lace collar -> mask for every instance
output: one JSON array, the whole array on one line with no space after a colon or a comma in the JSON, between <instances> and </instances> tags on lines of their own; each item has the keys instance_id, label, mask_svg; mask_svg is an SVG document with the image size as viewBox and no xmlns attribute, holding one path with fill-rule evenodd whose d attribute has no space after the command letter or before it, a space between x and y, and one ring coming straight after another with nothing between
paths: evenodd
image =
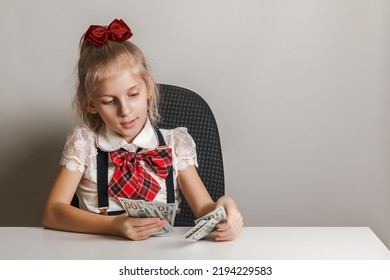
<instances>
[{"instance_id":1,"label":"lace collar","mask_svg":"<svg viewBox=\"0 0 390 280\"><path fill-rule=\"evenodd\" d=\"M121 148L131 152L135 152L139 147L143 149L155 149L158 145L158 140L157 136L153 127L148 119L144 127L138 135L134 139L132 143L127 143L122 137L112 130L105 126L102 127L97 137L97 145L101 150L109 152L117 150Z\"/></svg>"}]
</instances>

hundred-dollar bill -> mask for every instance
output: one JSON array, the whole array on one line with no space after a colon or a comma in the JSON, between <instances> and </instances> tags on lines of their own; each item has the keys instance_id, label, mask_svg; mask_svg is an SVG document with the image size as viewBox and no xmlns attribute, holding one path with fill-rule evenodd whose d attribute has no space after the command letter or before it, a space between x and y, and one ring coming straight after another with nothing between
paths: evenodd
<instances>
[{"instance_id":1,"label":"hundred-dollar bill","mask_svg":"<svg viewBox=\"0 0 390 280\"><path fill-rule=\"evenodd\" d=\"M162 213L160 213L157 207L155 207L154 203L149 204L148 205L146 201L142 200L135 200L123 198L119 198L119 200L123 208L125 209L129 216L134 217L142 218L151 217L159 217L163 219L166 219ZM173 232L173 228L170 224L168 220L167 219L167 223L161 231L157 233L159 235L167 233ZM171 205L171 208L175 208L176 210L176 206L172 207ZM161 204L160 207L161 209Z\"/></svg>"},{"instance_id":2,"label":"hundred-dollar bill","mask_svg":"<svg viewBox=\"0 0 390 280\"><path fill-rule=\"evenodd\" d=\"M223 206L218 207L218 208L211 212L196 220L195 221L196 225L188 231L188 232L181 236L181 239L192 241L196 241L201 239L210 234L218 223L226 220L226 214L225 210Z\"/></svg>"},{"instance_id":3,"label":"hundred-dollar bill","mask_svg":"<svg viewBox=\"0 0 390 280\"><path fill-rule=\"evenodd\" d=\"M206 220L202 220L192 228L190 230L180 237L181 239L185 239L186 240L197 231L205 224L208 222Z\"/></svg>"},{"instance_id":4,"label":"hundred-dollar bill","mask_svg":"<svg viewBox=\"0 0 390 280\"><path fill-rule=\"evenodd\" d=\"M201 222L206 221L206 223L199 228L196 232L188 237L187 240L192 241L197 241L205 237L211 233L219 222L219 221L214 218L212 218L208 220L201 220Z\"/></svg>"},{"instance_id":5,"label":"hundred-dollar bill","mask_svg":"<svg viewBox=\"0 0 390 280\"><path fill-rule=\"evenodd\" d=\"M163 216L169 223L172 227L174 224L174 222L176 214L177 208L177 204L175 203L171 203L151 202L145 202L147 206L155 207Z\"/></svg>"},{"instance_id":6,"label":"hundred-dollar bill","mask_svg":"<svg viewBox=\"0 0 390 280\"><path fill-rule=\"evenodd\" d=\"M132 200L124 198L119 198L119 200L123 207L125 209L129 216L142 218L151 217L151 214L148 208L142 200Z\"/></svg>"},{"instance_id":7,"label":"hundred-dollar bill","mask_svg":"<svg viewBox=\"0 0 390 280\"><path fill-rule=\"evenodd\" d=\"M148 204L148 203L144 201L144 205L148 208L149 213L151 213L151 217L159 217L166 220L166 219L163 214L159 211L154 203ZM169 230L167 231L169 232L173 232L173 228L170 224L168 220L167 221L167 222L163 229ZM160 231L159 234L161 233Z\"/></svg>"},{"instance_id":8,"label":"hundred-dollar bill","mask_svg":"<svg viewBox=\"0 0 390 280\"><path fill-rule=\"evenodd\" d=\"M201 217L196 220L195 221L196 225L200 220L209 220L214 218L215 219L219 221L223 221L226 220L226 214L225 210L223 206L220 206L211 212Z\"/></svg>"}]
</instances>

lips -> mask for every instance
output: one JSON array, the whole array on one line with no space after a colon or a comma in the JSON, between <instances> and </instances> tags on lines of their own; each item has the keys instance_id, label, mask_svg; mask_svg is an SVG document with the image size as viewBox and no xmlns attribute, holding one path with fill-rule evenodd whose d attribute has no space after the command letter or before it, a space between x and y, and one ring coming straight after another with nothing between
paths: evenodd
<instances>
[{"instance_id":1,"label":"lips","mask_svg":"<svg viewBox=\"0 0 390 280\"><path fill-rule=\"evenodd\" d=\"M120 125L124 128L128 129L133 127L135 125L136 121L136 119L133 120L120 123Z\"/></svg>"}]
</instances>

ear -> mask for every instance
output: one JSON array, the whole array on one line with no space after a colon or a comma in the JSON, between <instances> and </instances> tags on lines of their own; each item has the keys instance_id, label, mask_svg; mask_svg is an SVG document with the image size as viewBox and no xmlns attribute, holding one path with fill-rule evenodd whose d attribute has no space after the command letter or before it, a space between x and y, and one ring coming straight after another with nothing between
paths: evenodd
<instances>
[{"instance_id":1,"label":"ear","mask_svg":"<svg viewBox=\"0 0 390 280\"><path fill-rule=\"evenodd\" d=\"M94 105L93 105L91 102L89 106L87 106L87 112L91 113L92 114L97 114L98 112Z\"/></svg>"}]
</instances>

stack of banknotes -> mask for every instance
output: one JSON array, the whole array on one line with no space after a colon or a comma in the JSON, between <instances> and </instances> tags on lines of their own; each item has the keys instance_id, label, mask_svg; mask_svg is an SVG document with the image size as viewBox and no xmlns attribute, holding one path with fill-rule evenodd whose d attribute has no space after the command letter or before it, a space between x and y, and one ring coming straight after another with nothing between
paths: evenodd
<instances>
[{"instance_id":1,"label":"stack of banknotes","mask_svg":"<svg viewBox=\"0 0 390 280\"><path fill-rule=\"evenodd\" d=\"M182 238L180 239L191 241L197 241L205 237L211 233L214 229L217 224L226 220L226 214L225 210L223 206L220 206L220 207L198 219L194 221L196 225L186 233L180 237Z\"/></svg>"},{"instance_id":2,"label":"stack of banknotes","mask_svg":"<svg viewBox=\"0 0 390 280\"><path fill-rule=\"evenodd\" d=\"M174 232L173 226L177 208L177 203L167 203L149 202L142 200L135 200L123 198L118 198L121 204L128 214L129 216L134 217L144 218L149 217L159 217L165 219L167 222L163 229L156 234L161 235Z\"/></svg>"},{"instance_id":3,"label":"stack of banknotes","mask_svg":"<svg viewBox=\"0 0 390 280\"><path fill-rule=\"evenodd\" d=\"M155 235L165 235L174 231L173 226L175 218L177 207L176 203L147 202L143 200L135 200L123 198L118 198L121 204L128 214L129 216L142 218L149 217L159 217L165 219L167 222L163 229ZM194 221L196 225L181 237L181 239L191 241L196 241L201 239L210 234L218 223L226 220L226 213L224 207L222 205L213 211Z\"/></svg>"}]
</instances>

